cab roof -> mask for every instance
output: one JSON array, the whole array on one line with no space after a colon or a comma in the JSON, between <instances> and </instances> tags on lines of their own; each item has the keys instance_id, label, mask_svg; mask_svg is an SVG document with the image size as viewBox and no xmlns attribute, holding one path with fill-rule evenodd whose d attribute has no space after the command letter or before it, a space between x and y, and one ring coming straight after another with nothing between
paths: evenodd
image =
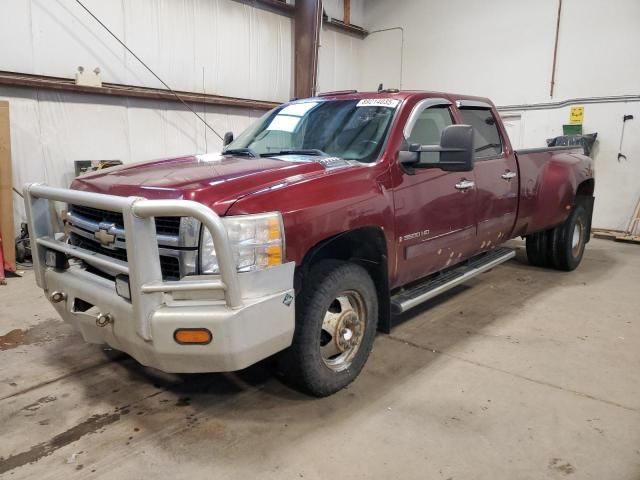
<instances>
[{"instance_id":1,"label":"cab roof","mask_svg":"<svg viewBox=\"0 0 640 480\"><path fill-rule=\"evenodd\" d=\"M371 91L359 92L356 90L346 90L326 92L320 93L313 97L302 99L295 99L291 101L299 101L315 99L322 100L356 100L374 98L395 98L399 100L408 100L414 98L420 99L434 97L441 97L449 99L452 103L458 100L471 100L484 102L493 105L489 98L460 94L432 91L412 90L384 89L379 91Z\"/></svg>"}]
</instances>

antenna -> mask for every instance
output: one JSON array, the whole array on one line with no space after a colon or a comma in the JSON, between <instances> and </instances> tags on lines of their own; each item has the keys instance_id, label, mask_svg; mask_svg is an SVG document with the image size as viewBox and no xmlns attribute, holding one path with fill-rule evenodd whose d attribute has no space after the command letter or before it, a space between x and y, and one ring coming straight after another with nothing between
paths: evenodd
<instances>
[{"instance_id":1,"label":"antenna","mask_svg":"<svg viewBox=\"0 0 640 480\"><path fill-rule=\"evenodd\" d=\"M202 70L202 86L203 94L206 93L206 85L205 72L205 68L203 65ZM207 131L207 130L206 126L204 130L205 148L205 152L208 152ZM203 112L206 119L207 111L206 102L203 102Z\"/></svg>"},{"instance_id":2,"label":"antenna","mask_svg":"<svg viewBox=\"0 0 640 480\"><path fill-rule=\"evenodd\" d=\"M221 140L224 138L214 129L197 113L165 82L144 62L118 37L92 12L79 0L74 0L97 22L123 47L139 62L161 83L165 86L168 91L172 94L192 113L201 121Z\"/></svg>"}]
</instances>

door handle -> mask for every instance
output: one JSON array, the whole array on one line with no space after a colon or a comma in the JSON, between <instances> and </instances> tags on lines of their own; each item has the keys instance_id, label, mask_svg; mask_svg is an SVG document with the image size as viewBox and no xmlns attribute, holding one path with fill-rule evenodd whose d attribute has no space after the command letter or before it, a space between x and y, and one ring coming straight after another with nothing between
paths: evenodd
<instances>
[{"instance_id":1,"label":"door handle","mask_svg":"<svg viewBox=\"0 0 640 480\"><path fill-rule=\"evenodd\" d=\"M465 191L474 187L475 186L475 182L467 180L461 180L460 182L455 185L455 188L459 190Z\"/></svg>"},{"instance_id":2,"label":"door handle","mask_svg":"<svg viewBox=\"0 0 640 480\"><path fill-rule=\"evenodd\" d=\"M501 178L506 180L510 180L516 177L517 173L511 171L507 171L501 175Z\"/></svg>"}]
</instances>

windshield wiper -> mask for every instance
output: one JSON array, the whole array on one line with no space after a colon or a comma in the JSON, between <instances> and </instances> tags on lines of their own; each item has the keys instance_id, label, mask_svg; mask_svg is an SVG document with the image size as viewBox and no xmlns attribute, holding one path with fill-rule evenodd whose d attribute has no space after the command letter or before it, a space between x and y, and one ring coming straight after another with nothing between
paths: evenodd
<instances>
[{"instance_id":1,"label":"windshield wiper","mask_svg":"<svg viewBox=\"0 0 640 480\"><path fill-rule=\"evenodd\" d=\"M251 148L235 148L233 149L229 149L222 151L223 155L241 155L248 156L254 158L258 158L261 156Z\"/></svg>"},{"instance_id":2,"label":"windshield wiper","mask_svg":"<svg viewBox=\"0 0 640 480\"><path fill-rule=\"evenodd\" d=\"M328 156L328 154L319 149L284 149L286 150L281 150L277 152L269 152L260 155L263 157L267 157L283 155L299 155L322 156Z\"/></svg>"}]
</instances>

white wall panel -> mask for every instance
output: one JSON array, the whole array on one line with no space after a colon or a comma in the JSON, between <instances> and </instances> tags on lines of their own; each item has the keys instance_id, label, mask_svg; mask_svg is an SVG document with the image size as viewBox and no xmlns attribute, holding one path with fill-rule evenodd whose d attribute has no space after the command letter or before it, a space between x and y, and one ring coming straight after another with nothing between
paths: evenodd
<instances>
[{"instance_id":1,"label":"white wall panel","mask_svg":"<svg viewBox=\"0 0 640 480\"><path fill-rule=\"evenodd\" d=\"M98 102L96 97L61 92L39 91L38 99L40 134L44 152L44 163L46 167L47 180L53 184L60 185L69 183L73 177L73 160L110 159L129 159L126 110L122 106L122 99L107 97ZM12 118L11 122L20 121L19 117L16 119Z\"/></svg>"},{"instance_id":2,"label":"white wall panel","mask_svg":"<svg viewBox=\"0 0 640 480\"><path fill-rule=\"evenodd\" d=\"M404 53L403 88L442 91L449 91L488 96L499 104L548 100L548 82L550 77L557 2L553 0L494 0L487 2L464 0L400 0L396 1L368 0L365 10L365 27L371 31L394 27L402 27L404 31ZM390 54L381 42L381 34L373 34L364 41L365 58L376 58L376 66L369 69L363 88L370 88L377 80L370 77L374 70L399 72L398 53Z\"/></svg>"},{"instance_id":3,"label":"white wall panel","mask_svg":"<svg viewBox=\"0 0 640 480\"><path fill-rule=\"evenodd\" d=\"M32 8L31 1L0 0L0 54L2 69L9 71L27 72L32 69L34 64L33 51L33 40L31 14Z\"/></svg>"},{"instance_id":4,"label":"white wall panel","mask_svg":"<svg viewBox=\"0 0 640 480\"><path fill-rule=\"evenodd\" d=\"M251 28L249 58L237 58L232 61L249 66L250 98L287 101L291 98L289 87L291 78L292 66L291 58L293 41L291 34L291 24L289 19L282 16L278 16L260 9L250 9L251 18L250 22Z\"/></svg>"},{"instance_id":5,"label":"white wall panel","mask_svg":"<svg viewBox=\"0 0 640 480\"><path fill-rule=\"evenodd\" d=\"M498 105L546 102L550 100L550 87L558 0L494 0L490 3L467 0L400 0L392 2L384 0L368 0L365 11L365 27L372 31L397 26L404 28L404 88L454 91L491 97ZM640 57L635 50L640 43L640 3L636 0L617 0L614 5L608 0L564 0L560 30L554 100L581 97L632 94L637 93L640 79ZM384 51L378 34L372 34L362 43L366 60L364 80L368 88L374 81L375 71L369 59L375 59L379 70L397 69L397 59Z\"/></svg>"},{"instance_id":6,"label":"white wall panel","mask_svg":"<svg viewBox=\"0 0 640 480\"><path fill-rule=\"evenodd\" d=\"M222 146L221 140L210 131L205 134L205 126L193 114L174 102L134 99L0 87L0 100L8 100L10 105L13 176L13 184L19 189L26 182L45 182L51 185L67 187L74 178L74 160L120 160L126 163L150 159L219 151ZM208 106L195 108L221 135L230 130L238 134L264 112L237 108ZM15 225L25 220L21 201L15 201Z\"/></svg>"},{"instance_id":7,"label":"white wall panel","mask_svg":"<svg viewBox=\"0 0 640 480\"><path fill-rule=\"evenodd\" d=\"M224 18L226 37L226 42L219 45L216 62L212 65L218 65L213 71L220 90L232 92L251 90L251 81L249 73L249 63L251 39L243 27L250 22L249 10L245 6L235 2L219 2L218 7L222 13L216 18Z\"/></svg>"},{"instance_id":8,"label":"white wall panel","mask_svg":"<svg viewBox=\"0 0 640 480\"><path fill-rule=\"evenodd\" d=\"M640 0L617 0L613 2L605 0L564 0L563 5L562 20L560 30L556 92L558 98L636 94L640 93L640 54L637 50L640 46Z\"/></svg>"},{"instance_id":9,"label":"white wall panel","mask_svg":"<svg viewBox=\"0 0 640 480\"><path fill-rule=\"evenodd\" d=\"M194 1L184 0L126 0L122 3L124 10L125 34L126 44L166 82L175 90L202 91L202 72L196 72L194 23L195 23ZM152 74L131 55L125 51L126 63L122 66L126 77L123 83L164 88L162 84L155 79Z\"/></svg>"},{"instance_id":10,"label":"white wall panel","mask_svg":"<svg viewBox=\"0 0 640 480\"><path fill-rule=\"evenodd\" d=\"M173 89L264 100L284 101L290 99L292 80L292 19L231 0L85 0L85 4L93 12ZM128 53L73 0L0 0L0 69L4 70L71 78L80 64L90 71L99 66L103 81L161 88L162 84Z\"/></svg>"},{"instance_id":11,"label":"white wall panel","mask_svg":"<svg viewBox=\"0 0 640 480\"><path fill-rule=\"evenodd\" d=\"M366 39L366 41L360 48L362 55L362 68L360 80L360 89L367 91L376 90L380 82L387 88L405 88L402 76L402 31L396 29L371 33Z\"/></svg>"},{"instance_id":12,"label":"white wall panel","mask_svg":"<svg viewBox=\"0 0 640 480\"><path fill-rule=\"evenodd\" d=\"M128 129L129 154L131 160L140 159L138 160L150 159L173 155L176 152L168 152L166 145L164 133L164 127L165 119L164 110L166 103L161 101L150 103L149 101L140 99L127 99L126 104L127 121ZM150 108L150 105L154 105L158 108ZM152 132L156 134L152 138ZM193 141L188 143L192 145Z\"/></svg>"},{"instance_id":13,"label":"white wall panel","mask_svg":"<svg viewBox=\"0 0 640 480\"><path fill-rule=\"evenodd\" d=\"M41 140L39 115L38 92L31 89L11 89L0 87L0 99L10 100L10 119L13 184L16 188L20 189L23 183L22 179L31 179L28 181L43 181L47 176L47 166L44 161L44 146Z\"/></svg>"},{"instance_id":14,"label":"white wall panel","mask_svg":"<svg viewBox=\"0 0 640 480\"><path fill-rule=\"evenodd\" d=\"M23 73L34 73L60 77L73 77L79 64L90 70L100 66L103 79L108 82L124 83L125 79L124 68L124 50L83 10L73 0L20 0L12 3L18 4L31 1L31 19L14 18L17 29L31 28L33 36L34 60L30 70L23 70ZM98 0L88 0L84 3L119 37L123 39L123 16L120 2L106 2ZM10 5L6 13L13 16L13 7ZM0 65L4 60L0 58Z\"/></svg>"},{"instance_id":15,"label":"white wall panel","mask_svg":"<svg viewBox=\"0 0 640 480\"><path fill-rule=\"evenodd\" d=\"M361 82L360 78L362 73L362 40L355 36L337 31L329 27L325 27L321 31L319 54L318 77L317 92L352 89L358 89Z\"/></svg>"}]
</instances>

